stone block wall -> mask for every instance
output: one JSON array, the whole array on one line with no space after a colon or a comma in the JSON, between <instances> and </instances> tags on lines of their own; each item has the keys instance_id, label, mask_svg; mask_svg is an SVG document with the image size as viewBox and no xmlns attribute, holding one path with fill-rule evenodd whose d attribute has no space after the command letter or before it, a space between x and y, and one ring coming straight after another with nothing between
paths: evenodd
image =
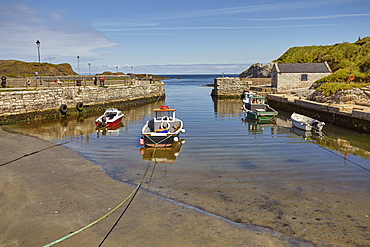
<instances>
[{"instance_id":1,"label":"stone block wall","mask_svg":"<svg viewBox=\"0 0 370 247\"><path fill-rule=\"evenodd\" d=\"M279 92L290 90L305 88L309 88L315 81L331 74L332 73L282 73L278 73L277 78L277 80L273 80L273 82L272 86L276 87ZM303 74L307 74L307 78L308 77L306 81L301 81L301 75Z\"/></svg>"},{"instance_id":2,"label":"stone block wall","mask_svg":"<svg viewBox=\"0 0 370 247\"><path fill-rule=\"evenodd\" d=\"M33 91L14 91L0 92L0 116L4 116L21 114L38 111L42 111L56 109L57 111L62 104L66 104L68 108L74 108L78 102L82 102L85 105L105 104L111 102L127 101L145 98L159 97L164 95L164 83L160 82L154 83L143 83L138 85L107 87L83 87L69 88L65 87L61 88L44 88Z\"/></svg>"},{"instance_id":3,"label":"stone block wall","mask_svg":"<svg viewBox=\"0 0 370 247\"><path fill-rule=\"evenodd\" d=\"M212 92L212 96L215 96L220 98L227 97L238 97L242 95L243 91L248 90L253 86L267 86L271 84L271 78L250 78L228 77L220 77L214 79L214 88Z\"/></svg>"}]
</instances>

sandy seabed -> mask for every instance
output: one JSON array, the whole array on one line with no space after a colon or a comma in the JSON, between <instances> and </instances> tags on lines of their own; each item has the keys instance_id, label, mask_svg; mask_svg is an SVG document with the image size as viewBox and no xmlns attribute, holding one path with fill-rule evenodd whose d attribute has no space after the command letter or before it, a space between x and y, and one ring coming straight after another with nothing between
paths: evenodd
<instances>
[{"instance_id":1,"label":"sandy seabed","mask_svg":"<svg viewBox=\"0 0 370 247\"><path fill-rule=\"evenodd\" d=\"M34 137L7 132L0 129L0 148L1 152L0 165L0 213L2 217L0 224L0 246L44 246L90 224L108 213L125 199L136 188L127 184L118 182L107 176L98 165L86 159L74 151ZM103 243L102 246L311 246L310 244L299 242L271 230L235 223L228 220L176 202L151 194L144 190L139 190L137 195L117 225ZM98 246L103 240L125 208L126 203L116 211L96 224L77 234L55 245L56 246Z\"/></svg>"}]
</instances>

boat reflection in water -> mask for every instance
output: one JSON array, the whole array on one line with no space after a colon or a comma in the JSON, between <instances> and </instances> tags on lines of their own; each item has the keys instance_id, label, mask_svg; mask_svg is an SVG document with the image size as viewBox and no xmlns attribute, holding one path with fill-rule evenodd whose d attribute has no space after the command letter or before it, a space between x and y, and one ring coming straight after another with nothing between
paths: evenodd
<instances>
[{"instance_id":1,"label":"boat reflection in water","mask_svg":"<svg viewBox=\"0 0 370 247\"><path fill-rule=\"evenodd\" d=\"M163 163L165 164L170 163L174 163L182 149L183 144L185 143L185 139L181 139L180 141L174 142L172 146L164 147L165 148L148 147L144 147L140 148L140 153L142 156L143 161L154 162L155 164L159 163Z\"/></svg>"},{"instance_id":2,"label":"boat reflection in water","mask_svg":"<svg viewBox=\"0 0 370 247\"><path fill-rule=\"evenodd\" d=\"M169 163L175 163L176 160L182 149L184 142L185 144L185 139L180 139L179 141L175 142L170 146L160 148L154 147L149 147L147 146L140 148L140 153L142 156L143 161L152 162L154 163L148 184L148 188L146 189L149 189L150 185L151 185L155 169L158 163L168 164Z\"/></svg>"},{"instance_id":3,"label":"boat reflection in water","mask_svg":"<svg viewBox=\"0 0 370 247\"><path fill-rule=\"evenodd\" d=\"M248 126L248 130L250 134L263 134L266 127L269 127L271 130L272 135L276 129L277 131L277 124L275 119L275 121L267 120L256 120L245 117L246 118L242 118L242 122L243 124Z\"/></svg>"},{"instance_id":4,"label":"boat reflection in water","mask_svg":"<svg viewBox=\"0 0 370 247\"><path fill-rule=\"evenodd\" d=\"M335 135L331 134L333 133L327 132L323 133L322 131L305 131L291 126L290 131L293 133L301 137L305 140L316 144L325 149L330 150L338 151L344 157L345 161L349 155L352 154L361 157L365 159L370 159L370 147L369 143L361 142L354 139L345 139L347 138L344 134L343 136ZM342 132L349 131L343 129Z\"/></svg>"},{"instance_id":5,"label":"boat reflection in water","mask_svg":"<svg viewBox=\"0 0 370 247\"><path fill-rule=\"evenodd\" d=\"M122 122L119 122L115 124L108 127L96 127L97 138L99 138L100 134L104 135L102 136L110 135L114 136L118 136L119 134L120 129L124 126Z\"/></svg>"},{"instance_id":6,"label":"boat reflection in water","mask_svg":"<svg viewBox=\"0 0 370 247\"><path fill-rule=\"evenodd\" d=\"M306 140L318 140L323 138L324 136L324 134L320 131L307 131L297 128L293 126L293 127L290 128L290 131L294 133L299 136L303 137Z\"/></svg>"}]
</instances>

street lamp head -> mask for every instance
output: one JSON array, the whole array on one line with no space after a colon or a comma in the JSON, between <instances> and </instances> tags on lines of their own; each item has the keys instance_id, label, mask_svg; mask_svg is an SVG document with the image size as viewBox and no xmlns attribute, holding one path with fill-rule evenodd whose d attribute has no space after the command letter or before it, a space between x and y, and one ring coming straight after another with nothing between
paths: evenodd
<instances>
[{"instance_id":1,"label":"street lamp head","mask_svg":"<svg viewBox=\"0 0 370 247\"><path fill-rule=\"evenodd\" d=\"M40 46L40 41L38 39L36 42L37 47L39 48Z\"/></svg>"}]
</instances>

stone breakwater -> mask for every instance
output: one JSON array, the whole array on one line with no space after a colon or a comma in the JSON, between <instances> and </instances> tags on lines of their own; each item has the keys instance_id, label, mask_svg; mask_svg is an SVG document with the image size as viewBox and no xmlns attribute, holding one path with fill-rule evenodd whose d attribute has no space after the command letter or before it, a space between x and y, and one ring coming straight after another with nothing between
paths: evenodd
<instances>
[{"instance_id":1,"label":"stone breakwater","mask_svg":"<svg viewBox=\"0 0 370 247\"><path fill-rule=\"evenodd\" d=\"M214 79L214 87L211 94L213 97L222 98L240 98L244 90L249 90L253 87L269 85L271 85L271 78L249 78L229 77L220 77Z\"/></svg>"},{"instance_id":2,"label":"stone breakwater","mask_svg":"<svg viewBox=\"0 0 370 247\"><path fill-rule=\"evenodd\" d=\"M53 118L60 115L59 108L63 105L67 105L68 112L77 112L76 107L77 103L82 102L85 107L88 106L91 108L109 104L113 104L119 102L150 101L150 99L156 99L164 95L164 82L156 82L154 83L142 83L138 85L134 85L126 86L120 85L105 87L95 87L55 88L42 88L32 91L12 91L0 92L0 124L8 124L16 122L32 121L38 119L49 118Z\"/></svg>"}]
</instances>

